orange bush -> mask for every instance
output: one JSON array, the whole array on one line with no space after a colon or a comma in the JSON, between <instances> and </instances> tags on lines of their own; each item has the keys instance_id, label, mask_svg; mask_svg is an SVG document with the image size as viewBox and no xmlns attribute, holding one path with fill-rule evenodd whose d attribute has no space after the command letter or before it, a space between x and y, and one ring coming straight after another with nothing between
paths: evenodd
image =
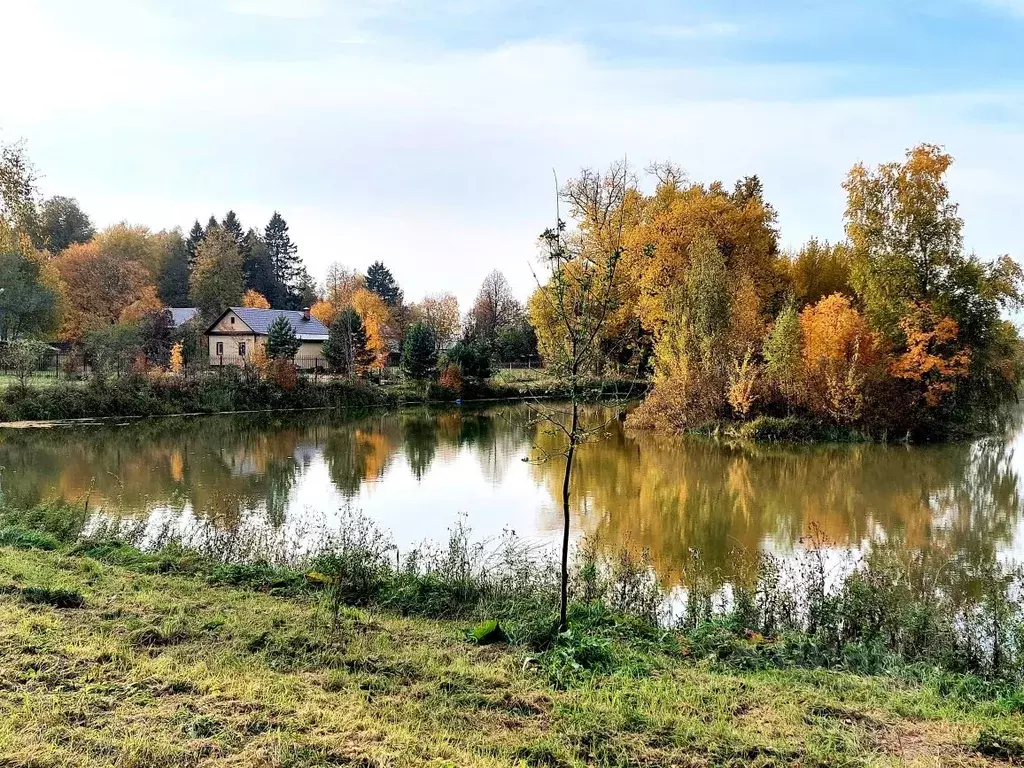
<instances>
[{"instance_id":1,"label":"orange bush","mask_svg":"<svg viewBox=\"0 0 1024 768\"><path fill-rule=\"evenodd\" d=\"M461 393L463 385L463 381L461 373L458 367L454 365L448 365L443 370L439 378L439 385L445 389L457 393Z\"/></svg>"},{"instance_id":2,"label":"orange bush","mask_svg":"<svg viewBox=\"0 0 1024 768\"><path fill-rule=\"evenodd\" d=\"M282 389L290 391L296 389L298 382L298 371L296 366L292 360L274 359L269 361L268 365L270 378Z\"/></svg>"}]
</instances>

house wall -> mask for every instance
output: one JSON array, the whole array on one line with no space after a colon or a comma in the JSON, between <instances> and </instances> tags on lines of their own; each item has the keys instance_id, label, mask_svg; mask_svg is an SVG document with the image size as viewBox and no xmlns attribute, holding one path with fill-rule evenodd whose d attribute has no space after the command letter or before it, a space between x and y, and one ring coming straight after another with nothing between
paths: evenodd
<instances>
[{"instance_id":1,"label":"house wall","mask_svg":"<svg viewBox=\"0 0 1024 768\"><path fill-rule=\"evenodd\" d=\"M265 346L266 337L252 334L218 334L215 330L208 335L209 360L211 365L243 365L252 355L257 346ZM323 342L303 341L300 346L295 358L298 364L302 367L314 368L319 360L319 367L326 367L322 349ZM238 354L238 342L245 342L247 354L243 357ZM223 344L223 356L217 353L217 343Z\"/></svg>"}]
</instances>

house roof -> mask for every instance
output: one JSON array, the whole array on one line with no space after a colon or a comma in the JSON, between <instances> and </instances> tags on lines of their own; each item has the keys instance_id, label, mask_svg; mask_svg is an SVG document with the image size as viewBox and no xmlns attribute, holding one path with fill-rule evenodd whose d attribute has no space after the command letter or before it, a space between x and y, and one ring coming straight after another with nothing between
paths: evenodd
<instances>
[{"instance_id":1,"label":"house roof","mask_svg":"<svg viewBox=\"0 0 1024 768\"><path fill-rule=\"evenodd\" d=\"M198 308L192 307L171 307L167 309L171 314L173 328L177 328L191 321L197 316L199 312Z\"/></svg>"},{"instance_id":2,"label":"house roof","mask_svg":"<svg viewBox=\"0 0 1024 768\"><path fill-rule=\"evenodd\" d=\"M308 320L304 318L304 313L300 311L295 311L238 307L231 307L208 329L207 334L216 334L214 328L229 310L236 315L257 335L267 335L271 324L280 317L284 317L289 323L293 331L298 339L308 341L324 341L328 338L329 330L324 324L314 317L310 316Z\"/></svg>"}]
</instances>

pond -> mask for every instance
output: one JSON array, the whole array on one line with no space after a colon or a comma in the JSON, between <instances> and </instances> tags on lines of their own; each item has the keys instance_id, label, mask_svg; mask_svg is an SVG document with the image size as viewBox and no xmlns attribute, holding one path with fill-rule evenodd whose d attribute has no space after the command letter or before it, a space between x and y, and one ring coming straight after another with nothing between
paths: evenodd
<instances>
[{"instance_id":1,"label":"pond","mask_svg":"<svg viewBox=\"0 0 1024 768\"><path fill-rule=\"evenodd\" d=\"M553 544L560 529L561 459L534 462L539 449L557 450L558 438L522 403L479 408L194 417L0 431L1 489L8 501L19 506L60 498L85 505L97 515L131 518L184 529L202 522L227 531L253 522L300 538L313 521L336 522L343 510L367 514L404 549L428 539L443 542L450 527L463 518L478 539L496 536L507 530ZM629 432L613 412L592 410L589 418L607 425L602 438L581 448L572 485L573 534L592 536L606 549L627 545L648 549L657 572L669 584L683 584L695 568L726 580L751 563L759 549L788 554L810 535L839 548L856 548L878 539L976 556L1019 559L1023 553L1020 446L1024 432L1016 415L999 436L943 446L865 445L789 446L736 444L708 439Z\"/></svg>"}]
</instances>

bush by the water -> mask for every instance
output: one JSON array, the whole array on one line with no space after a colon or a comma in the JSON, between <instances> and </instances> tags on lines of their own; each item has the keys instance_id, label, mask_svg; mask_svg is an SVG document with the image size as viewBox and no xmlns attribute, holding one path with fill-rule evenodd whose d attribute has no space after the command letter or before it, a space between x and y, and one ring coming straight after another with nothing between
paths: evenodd
<instances>
[{"instance_id":1,"label":"bush by the water","mask_svg":"<svg viewBox=\"0 0 1024 768\"><path fill-rule=\"evenodd\" d=\"M0 421L43 420L164 415L182 413L211 413L232 411L380 405L386 399L380 390L367 384L345 380L314 383L300 377L291 387L283 387L274 382L247 376L231 368L222 372L189 379L170 377L154 380L139 376L110 379L96 377L86 384L60 384L50 387L10 387L0 395Z\"/></svg>"}]
</instances>

